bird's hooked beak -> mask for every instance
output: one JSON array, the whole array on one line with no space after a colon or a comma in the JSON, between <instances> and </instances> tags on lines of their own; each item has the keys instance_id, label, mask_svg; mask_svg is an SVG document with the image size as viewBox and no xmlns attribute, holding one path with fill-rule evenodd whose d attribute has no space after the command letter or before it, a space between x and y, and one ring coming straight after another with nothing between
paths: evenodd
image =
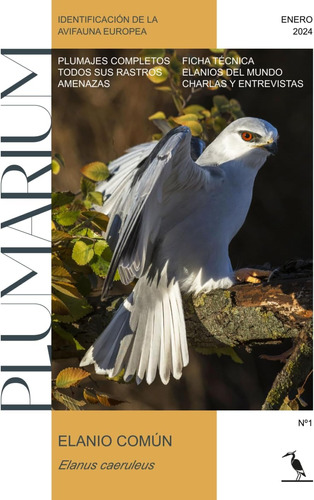
<instances>
[{"instance_id":1,"label":"bird's hooked beak","mask_svg":"<svg viewBox=\"0 0 314 500\"><path fill-rule=\"evenodd\" d=\"M278 152L278 148L277 141L271 140L273 141L269 141L265 144L261 145L261 147L262 147L273 155L274 155Z\"/></svg>"}]
</instances>

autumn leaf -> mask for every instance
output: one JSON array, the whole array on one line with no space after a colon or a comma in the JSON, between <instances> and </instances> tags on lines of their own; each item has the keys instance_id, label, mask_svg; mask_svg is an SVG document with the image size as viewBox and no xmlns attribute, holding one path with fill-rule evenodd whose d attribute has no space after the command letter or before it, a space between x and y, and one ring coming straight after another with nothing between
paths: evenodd
<instances>
[{"instance_id":1,"label":"autumn leaf","mask_svg":"<svg viewBox=\"0 0 314 500\"><path fill-rule=\"evenodd\" d=\"M164 112L160 111L159 111L148 117L149 120L153 120L160 119L165 120L166 118L166 116Z\"/></svg>"},{"instance_id":2,"label":"autumn leaf","mask_svg":"<svg viewBox=\"0 0 314 500\"><path fill-rule=\"evenodd\" d=\"M83 175L89 179L90 179L97 182L105 180L109 177L110 173L107 166L104 163L100 162L93 162L88 164L81 168L81 171Z\"/></svg>"},{"instance_id":3,"label":"autumn leaf","mask_svg":"<svg viewBox=\"0 0 314 500\"><path fill-rule=\"evenodd\" d=\"M55 176L56 175L60 172L61 167L64 167L64 161L63 157L59 154L55 154L52 160L51 167L52 165L52 172Z\"/></svg>"},{"instance_id":4,"label":"autumn leaf","mask_svg":"<svg viewBox=\"0 0 314 500\"><path fill-rule=\"evenodd\" d=\"M208 111L206 108L200 105L194 104L196 105L191 105L186 107L183 109L183 113L186 115L193 114L198 116L204 112L204 111Z\"/></svg>"},{"instance_id":5,"label":"autumn leaf","mask_svg":"<svg viewBox=\"0 0 314 500\"><path fill-rule=\"evenodd\" d=\"M154 72L152 74L148 74L147 76L149 80L156 84L162 83L166 80L167 80L169 74L167 69L165 67L161 66L157 66L153 68Z\"/></svg>"},{"instance_id":6,"label":"autumn leaf","mask_svg":"<svg viewBox=\"0 0 314 500\"><path fill-rule=\"evenodd\" d=\"M57 244L59 242L65 241L71 239L71 235L67 233L64 231L53 229L52 232L52 240L53 244Z\"/></svg>"},{"instance_id":7,"label":"autumn leaf","mask_svg":"<svg viewBox=\"0 0 314 500\"><path fill-rule=\"evenodd\" d=\"M63 281L52 281L52 286L55 290L56 291L60 292L65 295L70 297L79 299L83 297L81 295L75 286L71 283L67 283Z\"/></svg>"},{"instance_id":8,"label":"autumn leaf","mask_svg":"<svg viewBox=\"0 0 314 500\"><path fill-rule=\"evenodd\" d=\"M56 390L54 390L52 394L55 399L64 405L64 406L70 410L80 410L83 405L84 407L87 403L83 400L77 400L60 392Z\"/></svg>"},{"instance_id":9,"label":"autumn leaf","mask_svg":"<svg viewBox=\"0 0 314 500\"><path fill-rule=\"evenodd\" d=\"M95 392L91 389L85 388L83 392L84 399L89 403L91 404L95 404L99 403L99 401L97 397Z\"/></svg>"},{"instance_id":10,"label":"autumn leaf","mask_svg":"<svg viewBox=\"0 0 314 500\"><path fill-rule=\"evenodd\" d=\"M73 283L75 281L74 280L70 273L62 266L53 266L52 269L52 279L56 280L54 281L66 282L70 283L69 282Z\"/></svg>"},{"instance_id":11,"label":"autumn leaf","mask_svg":"<svg viewBox=\"0 0 314 500\"><path fill-rule=\"evenodd\" d=\"M118 405L123 403L126 401L116 400L108 396L107 394L103 393L97 393L97 398L100 403L104 406L106 407L110 407Z\"/></svg>"},{"instance_id":12,"label":"autumn leaf","mask_svg":"<svg viewBox=\"0 0 314 500\"><path fill-rule=\"evenodd\" d=\"M86 371L80 368L74 368L71 367L63 369L61 372L60 371L56 379L56 387L61 388L68 388L74 386L79 382L90 375L89 372Z\"/></svg>"},{"instance_id":13,"label":"autumn leaf","mask_svg":"<svg viewBox=\"0 0 314 500\"><path fill-rule=\"evenodd\" d=\"M62 315L66 315L70 313L69 309L67 307L60 298L52 294L52 312L55 314Z\"/></svg>"}]
</instances>

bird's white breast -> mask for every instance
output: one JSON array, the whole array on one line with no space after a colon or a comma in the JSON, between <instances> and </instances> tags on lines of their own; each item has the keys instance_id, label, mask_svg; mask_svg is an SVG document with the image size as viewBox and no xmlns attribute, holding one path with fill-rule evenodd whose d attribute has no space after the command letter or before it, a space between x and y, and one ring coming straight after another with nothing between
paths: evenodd
<instances>
[{"instance_id":1,"label":"bird's white breast","mask_svg":"<svg viewBox=\"0 0 314 500\"><path fill-rule=\"evenodd\" d=\"M215 288L227 288L233 284L233 272L228 253L229 243L244 223L251 201L255 173L240 169L234 172L226 171L224 183L220 182L209 191L204 188L196 192L185 191L185 196L175 194L165 209L166 213L171 209L173 226L169 227L167 213L164 214L160 234L162 238L158 258L162 264L169 260L169 274L179 280L181 289L186 292L197 293Z\"/></svg>"}]
</instances>

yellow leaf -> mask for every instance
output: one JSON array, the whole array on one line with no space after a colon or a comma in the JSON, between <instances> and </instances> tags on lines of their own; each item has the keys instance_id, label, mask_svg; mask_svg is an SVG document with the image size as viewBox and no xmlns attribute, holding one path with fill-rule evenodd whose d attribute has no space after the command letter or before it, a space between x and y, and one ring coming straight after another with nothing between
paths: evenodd
<instances>
[{"instance_id":1,"label":"yellow leaf","mask_svg":"<svg viewBox=\"0 0 314 500\"><path fill-rule=\"evenodd\" d=\"M115 406L119 404L123 403L126 401L122 401L116 400L108 396L107 394L103 393L97 393L97 396L98 400L103 406L108 407Z\"/></svg>"},{"instance_id":2,"label":"yellow leaf","mask_svg":"<svg viewBox=\"0 0 314 500\"><path fill-rule=\"evenodd\" d=\"M161 66L157 66L153 68L152 74L148 74L147 76L149 80L156 84L158 84L164 82L168 77L168 71L165 67Z\"/></svg>"},{"instance_id":3,"label":"yellow leaf","mask_svg":"<svg viewBox=\"0 0 314 500\"><path fill-rule=\"evenodd\" d=\"M55 282L59 282L74 283L74 280L71 274L62 266L53 266L52 269L52 278Z\"/></svg>"},{"instance_id":4,"label":"yellow leaf","mask_svg":"<svg viewBox=\"0 0 314 500\"><path fill-rule=\"evenodd\" d=\"M85 401L81 400L79 401L56 390L54 390L53 393L53 397L58 401L62 403L67 409L72 410L80 410L80 406L81 407L86 405Z\"/></svg>"},{"instance_id":5,"label":"yellow leaf","mask_svg":"<svg viewBox=\"0 0 314 500\"><path fill-rule=\"evenodd\" d=\"M66 240L71 239L71 235L68 233L67 233L64 231L54 229L53 228L51 238L52 236L52 241L55 245L58 241L59 242Z\"/></svg>"},{"instance_id":6,"label":"yellow leaf","mask_svg":"<svg viewBox=\"0 0 314 500\"><path fill-rule=\"evenodd\" d=\"M56 387L61 388L67 388L73 386L74 386L79 382L90 375L89 372L86 371L80 368L74 368L70 367L62 370L58 375L56 379Z\"/></svg>"},{"instance_id":7,"label":"yellow leaf","mask_svg":"<svg viewBox=\"0 0 314 500\"><path fill-rule=\"evenodd\" d=\"M51 164L52 168L52 172L55 176L56 175L60 172L60 167L61 169L60 163L55 159L53 159Z\"/></svg>"},{"instance_id":8,"label":"yellow leaf","mask_svg":"<svg viewBox=\"0 0 314 500\"><path fill-rule=\"evenodd\" d=\"M81 173L87 178L97 182L105 180L109 177L110 173L107 166L104 163L97 161L88 164L81 168Z\"/></svg>"},{"instance_id":9,"label":"yellow leaf","mask_svg":"<svg viewBox=\"0 0 314 500\"><path fill-rule=\"evenodd\" d=\"M155 87L155 90L162 91L160 92L172 93L172 91L171 87L167 86L157 86L159 87Z\"/></svg>"},{"instance_id":10,"label":"yellow leaf","mask_svg":"<svg viewBox=\"0 0 314 500\"><path fill-rule=\"evenodd\" d=\"M188 114L190 115L185 115L180 117L172 118L172 119L175 123L189 127L193 136L199 136L202 134L203 130L202 126L197 120L197 116L192 114Z\"/></svg>"},{"instance_id":11,"label":"yellow leaf","mask_svg":"<svg viewBox=\"0 0 314 500\"><path fill-rule=\"evenodd\" d=\"M286 403L284 402L279 409L279 410L284 411L291 411L291 410L290 406Z\"/></svg>"},{"instance_id":12,"label":"yellow leaf","mask_svg":"<svg viewBox=\"0 0 314 500\"><path fill-rule=\"evenodd\" d=\"M52 254L52 263L51 261L52 266L61 266L62 268L63 264L63 263L61 259L54 254Z\"/></svg>"},{"instance_id":13,"label":"yellow leaf","mask_svg":"<svg viewBox=\"0 0 314 500\"><path fill-rule=\"evenodd\" d=\"M70 313L69 309L67 307L60 298L56 297L53 293L52 296L52 313L55 314L62 315L66 315Z\"/></svg>"},{"instance_id":14,"label":"yellow leaf","mask_svg":"<svg viewBox=\"0 0 314 500\"><path fill-rule=\"evenodd\" d=\"M53 267L52 272L53 276L64 277L71 279L72 283L74 281L71 275L64 267L60 266L54 266L54 269Z\"/></svg>"},{"instance_id":15,"label":"yellow leaf","mask_svg":"<svg viewBox=\"0 0 314 500\"><path fill-rule=\"evenodd\" d=\"M89 403L93 404L97 404L99 401L94 391L90 389L85 388L83 392L84 399Z\"/></svg>"},{"instance_id":16,"label":"yellow leaf","mask_svg":"<svg viewBox=\"0 0 314 500\"><path fill-rule=\"evenodd\" d=\"M183 125L187 125L187 122L190 121L196 121L198 120L198 116L195 114L191 113L181 116L171 118L177 123Z\"/></svg>"},{"instance_id":17,"label":"yellow leaf","mask_svg":"<svg viewBox=\"0 0 314 500\"><path fill-rule=\"evenodd\" d=\"M166 119L166 115L161 111L159 111L157 112L147 118L150 120L161 119Z\"/></svg>"},{"instance_id":18,"label":"yellow leaf","mask_svg":"<svg viewBox=\"0 0 314 500\"><path fill-rule=\"evenodd\" d=\"M93 191L89 192L86 199L92 203L94 205L102 206L103 202L103 196L101 192L96 191Z\"/></svg>"},{"instance_id":19,"label":"yellow leaf","mask_svg":"<svg viewBox=\"0 0 314 500\"><path fill-rule=\"evenodd\" d=\"M190 105L183 109L183 113L186 115L191 114L196 114L196 115L205 111L206 111L206 108L200 105Z\"/></svg>"},{"instance_id":20,"label":"yellow leaf","mask_svg":"<svg viewBox=\"0 0 314 500\"><path fill-rule=\"evenodd\" d=\"M59 292L67 296L80 299L82 296L75 286L73 284L60 281L57 281L52 283L52 287Z\"/></svg>"},{"instance_id":21,"label":"yellow leaf","mask_svg":"<svg viewBox=\"0 0 314 500\"><path fill-rule=\"evenodd\" d=\"M198 122L191 121L187 123L187 125L190 129L192 134L192 136L199 136L202 134L203 130L202 125Z\"/></svg>"},{"instance_id":22,"label":"yellow leaf","mask_svg":"<svg viewBox=\"0 0 314 500\"><path fill-rule=\"evenodd\" d=\"M289 405L291 409L292 410L297 411L295 410L299 410L299 405L297 400L295 399L294 399L290 401Z\"/></svg>"},{"instance_id":23,"label":"yellow leaf","mask_svg":"<svg viewBox=\"0 0 314 500\"><path fill-rule=\"evenodd\" d=\"M157 133L152 135L152 140L156 141L160 141L158 140L162 139L163 135L161 133Z\"/></svg>"},{"instance_id":24,"label":"yellow leaf","mask_svg":"<svg viewBox=\"0 0 314 500\"><path fill-rule=\"evenodd\" d=\"M72 257L75 262L79 265L83 266L90 262L94 255L94 251L92 242L85 243L84 241L80 240L74 244L72 252Z\"/></svg>"},{"instance_id":25,"label":"yellow leaf","mask_svg":"<svg viewBox=\"0 0 314 500\"><path fill-rule=\"evenodd\" d=\"M207 118L209 118L211 115L210 111L206 109L204 110L203 110L201 114L203 115Z\"/></svg>"},{"instance_id":26,"label":"yellow leaf","mask_svg":"<svg viewBox=\"0 0 314 500\"><path fill-rule=\"evenodd\" d=\"M119 373L114 377L108 377L108 381L109 380L117 382L123 382L123 378L125 371L125 369L122 369L120 373Z\"/></svg>"}]
</instances>

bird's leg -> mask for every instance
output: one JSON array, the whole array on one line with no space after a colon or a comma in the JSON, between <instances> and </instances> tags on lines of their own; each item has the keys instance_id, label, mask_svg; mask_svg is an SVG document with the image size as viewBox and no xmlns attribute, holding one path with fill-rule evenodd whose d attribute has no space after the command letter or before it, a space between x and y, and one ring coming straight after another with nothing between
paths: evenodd
<instances>
[{"instance_id":1,"label":"bird's leg","mask_svg":"<svg viewBox=\"0 0 314 500\"><path fill-rule=\"evenodd\" d=\"M251 268L241 268L243 269L236 270L235 273L236 279L241 282L247 282L256 284L261 283L264 277L265 279L269 277L271 273L271 271Z\"/></svg>"}]
</instances>

